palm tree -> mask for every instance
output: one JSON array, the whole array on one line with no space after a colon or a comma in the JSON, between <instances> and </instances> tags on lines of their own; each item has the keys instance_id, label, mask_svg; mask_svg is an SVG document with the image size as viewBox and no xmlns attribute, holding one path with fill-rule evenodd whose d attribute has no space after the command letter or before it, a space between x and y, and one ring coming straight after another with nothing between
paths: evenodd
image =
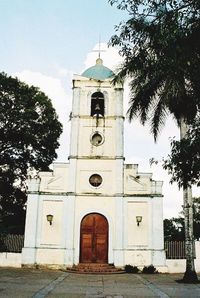
<instances>
[{"instance_id":1,"label":"palm tree","mask_svg":"<svg viewBox=\"0 0 200 298\"><path fill-rule=\"evenodd\" d=\"M189 35L181 25L176 15L167 13L157 22L149 22L144 19L131 19L125 23L121 28L121 32L119 36L113 36L111 40L111 45L119 45L121 48L121 52L124 57L124 61L119 69L114 81L123 80L128 77L130 81L130 97L129 108L127 113L130 122L136 117L140 119L143 126L146 122L150 122L151 131L156 142L160 129L164 126L166 117L170 114L172 114L180 129L180 138L184 138L186 134L188 125L195 117L199 106L199 86L196 74L200 72L198 67L200 58L192 47L191 41L194 39L194 32ZM186 269L183 280L190 282L194 282L198 280L195 270L194 263L193 219L193 208L191 186L188 184L183 187L183 192L185 223L186 259Z\"/></svg>"}]
</instances>

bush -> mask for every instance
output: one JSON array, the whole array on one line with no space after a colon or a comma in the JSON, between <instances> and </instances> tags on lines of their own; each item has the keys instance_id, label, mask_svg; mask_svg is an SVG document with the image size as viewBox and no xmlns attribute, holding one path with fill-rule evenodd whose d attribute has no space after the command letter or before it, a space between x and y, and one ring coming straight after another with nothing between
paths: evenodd
<instances>
[{"instance_id":1,"label":"bush","mask_svg":"<svg viewBox=\"0 0 200 298\"><path fill-rule=\"evenodd\" d=\"M158 273L158 272L154 266L152 265L148 265L150 266L144 266L143 271L142 269L142 273L149 274L153 274Z\"/></svg>"},{"instance_id":2,"label":"bush","mask_svg":"<svg viewBox=\"0 0 200 298\"><path fill-rule=\"evenodd\" d=\"M126 273L138 273L139 271L138 267L136 266L129 265L125 265L124 270L125 268Z\"/></svg>"}]
</instances>

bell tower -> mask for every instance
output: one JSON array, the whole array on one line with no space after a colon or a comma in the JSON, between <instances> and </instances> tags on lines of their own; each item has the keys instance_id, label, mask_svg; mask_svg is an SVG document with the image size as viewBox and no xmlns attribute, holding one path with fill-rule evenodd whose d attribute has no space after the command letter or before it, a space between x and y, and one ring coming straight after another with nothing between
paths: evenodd
<instances>
[{"instance_id":1,"label":"bell tower","mask_svg":"<svg viewBox=\"0 0 200 298\"><path fill-rule=\"evenodd\" d=\"M71 143L69 159L71 166L71 173L75 174L74 184L71 190L72 193L80 194L85 192L93 194L98 193L115 196L123 193L123 163L124 159L123 152L123 86L120 84L113 86L112 82L112 78L114 74L111 70L104 66L102 60L98 58L95 66L91 67L85 71L81 76L75 74L73 82L73 101L71 125Z\"/></svg>"},{"instance_id":2,"label":"bell tower","mask_svg":"<svg viewBox=\"0 0 200 298\"><path fill-rule=\"evenodd\" d=\"M111 226L108 219L108 225L109 229L106 247L108 247L108 256L109 262L113 262L113 257L122 264L122 256L117 255L122 253L122 226L123 228L122 208L124 176L123 131L123 125L124 121L123 112L123 88L122 84L113 85L112 81L114 74L111 70L103 65L102 59L98 58L95 65L85 70L81 75L75 75L73 79L73 97L71 127L71 143L69 159L69 182L70 194L74 201L76 206L74 209L75 214L75 218L78 218L79 206L85 206L88 213L95 212L106 217L106 213L110 210L114 210L112 218L110 218L110 222L116 222L115 227L112 231L112 239L114 236L116 244L115 257L111 251L111 232ZM80 255L83 255L83 247L87 245L82 237L80 240ZM95 260L88 260L94 263ZM94 239L95 244L98 241ZM92 242L91 246L95 245Z\"/></svg>"}]
</instances>

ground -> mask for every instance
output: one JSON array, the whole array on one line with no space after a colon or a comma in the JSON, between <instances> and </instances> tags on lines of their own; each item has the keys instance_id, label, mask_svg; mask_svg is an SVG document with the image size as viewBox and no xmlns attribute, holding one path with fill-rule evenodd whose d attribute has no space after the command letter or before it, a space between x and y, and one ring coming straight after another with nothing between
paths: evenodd
<instances>
[{"instance_id":1,"label":"ground","mask_svg":"<svg viewBox=\"0 0 200 298\"><path fill-rule=\"evenodd\" d=\"M84 297L89 298L114 298L149 297L160 297L164 298L171 297L200 297L200 284L195 285L185 284L180 284L175 281L182 278L182 274L156 274L152 275L136 274L89 275L75 274L60 271L48 270L17 269L9 268L0 268L0 297L19 298L27 297L40 298L47 297L51 298L55 297L64 298L80 298Z\"/></svg>"}]
</instances>

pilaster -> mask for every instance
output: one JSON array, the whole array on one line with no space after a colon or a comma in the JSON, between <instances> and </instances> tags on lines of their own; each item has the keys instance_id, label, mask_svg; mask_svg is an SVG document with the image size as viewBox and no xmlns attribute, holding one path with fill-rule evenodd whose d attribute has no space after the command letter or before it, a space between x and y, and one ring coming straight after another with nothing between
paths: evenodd
<instances>
[{"instance_id":1,"label":"pilaster","mask_svg":"<svg viewBox=\"0 0 200 298\"><path fill-rule=\"evenodd\" d=\"M71 266L75 263L74 260L74 250L75 252L74 243L75 243L74 239L75 231L74 232L75 226L75 196L72 195L68 197L65 203L65 214L67 215L65 221L65 230L64 228L66 235L66 241L65 245L66 249L65 254L65 264Z\"/></svg>"},{"instance_id":2,"label":"pilaster","mask_svg":"<svg viewBox=\"0 0 200 298\"><path fill-rule=\"evenodd\" d=\"M124 264L124 210L123 197L116 197L115 200L115 235L114 254L114 262L115 266L123 266Z\"/></svg>"},{"instance_id":3,"label":"pilaster","mask_svg":"<svg viewBox=\"0 0 200 298\"><path fill-rule=\"evenodd\" d=\"M26 221L25 238L24 243L24 247L22 251L22 264L34 264L36 261L36 253L37 233L38 227L39 207L39 193L31 193L33 194L29 194L27 202Z\"/></svg>"}]
</instances>

